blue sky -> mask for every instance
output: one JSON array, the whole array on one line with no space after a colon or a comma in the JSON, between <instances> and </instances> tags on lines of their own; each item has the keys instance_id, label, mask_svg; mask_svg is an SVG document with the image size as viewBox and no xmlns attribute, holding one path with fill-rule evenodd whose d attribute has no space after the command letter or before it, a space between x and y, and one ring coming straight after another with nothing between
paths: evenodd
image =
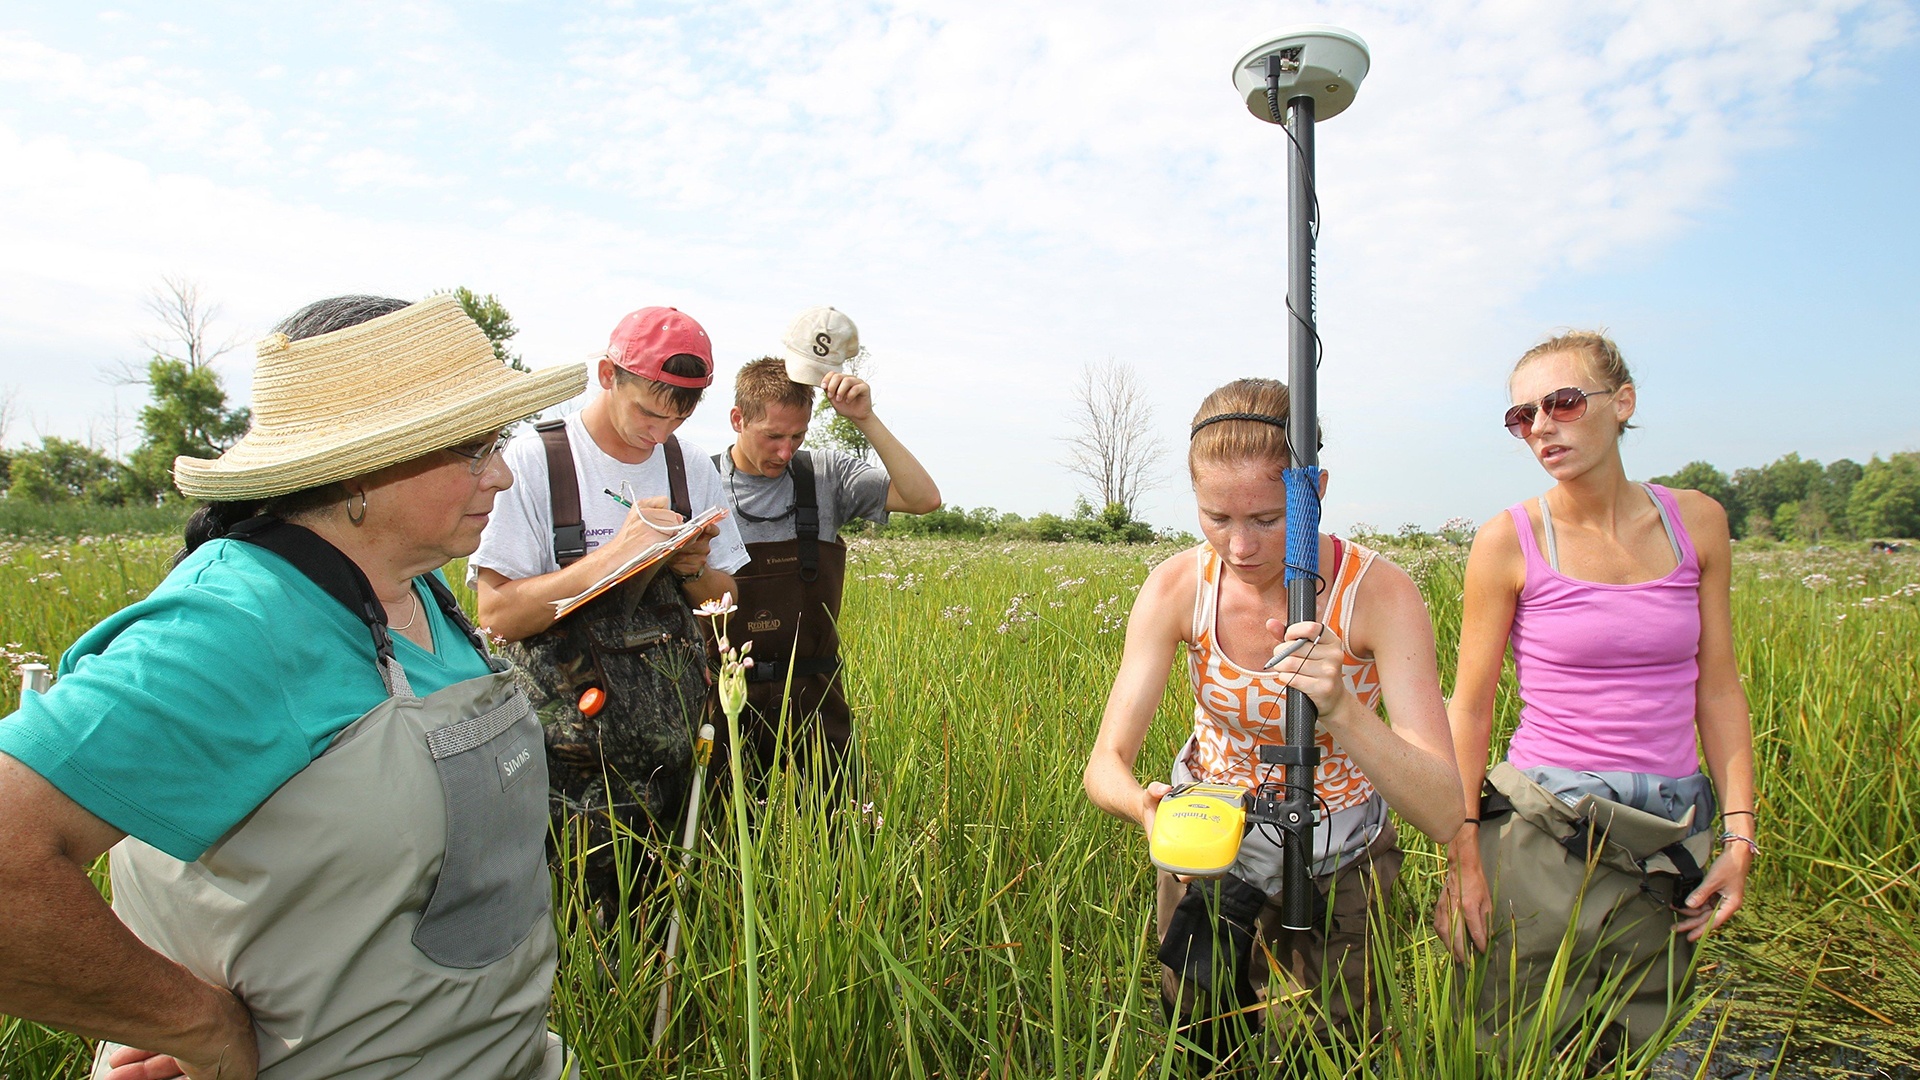
<instances>
[{"instance_id":1,"label":"blue sky","mask_svg":"<svg viewBox=\"0 0 1920 1080\"><path fill-rule=\"evenodd\" d=\"M1163 524L1191 524L1180 453L1185 422L1206 390L1240 374L1282 374L1283 145L1234 100L1228 64L1276 22L1336 22L1368 39L1375 64L1354 107L1319 132L1324 406L1331 525L1481 518L1545 485L1536 465L1497 425L1510 359L1556 327L1606 325L1641 380L1642 426L1627 451L1636 476L1704 458L1730 470L1795 450L1825 460L1920 448L1920 425L1898 392L1920 384L1912 335L1920 76L1916 7L1890 0L1761 0L1729 6L1630 0L1575 5L1489 0L1272 5L1053 4L732 0L706 4L437 3L10 5L0 17L0 381L17 403L10 444L53 433L131 450L139 390L110 386L103 373L141 355L142 302L164 274L191 277L222 304L221 330L248 342L305 300L351 290L411 297L460 283L500 295L523 330L516 344L535 366L588 357L627 309L669 303L697 316L714 336L723 374L774 346L787 319L818 302L851 312L874 356L878 410L932 468L950 502L1030 512L1072 504L1061 422L1079 366L1111 358L1133 365L1159 407L1157 429L1172 452L1145 516ZM711 451L725 444L724 393L702 406L686 433ZM246 394L249 348L221 363L235 393Z\"/></svg>"}]
</instances>

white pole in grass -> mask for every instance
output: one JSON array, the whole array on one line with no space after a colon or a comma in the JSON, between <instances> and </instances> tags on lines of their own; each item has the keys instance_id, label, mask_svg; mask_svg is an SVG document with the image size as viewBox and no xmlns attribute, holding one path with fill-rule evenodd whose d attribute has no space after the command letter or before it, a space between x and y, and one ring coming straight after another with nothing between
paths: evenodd
<instances>
[{"instance_id":1,"label":"white pole in grass","mask_svg":"<svg viewBox=\"0 0 1920 1080\"><path fill-rule=\"evenodd\" d=\"M703 794L715 733L714 725L706 723L701 726L693 754L695 769L683 835L681 862L681 875L689 869L698 831L698 824ZM677 878L675 884L675 905L670 920L665 948L665 979L658 995L652 1035L654 1043L658 1043L668 1027L671 1000L670 995L680 937L681 918L679 908L679 898L683 891Z\"/></svg>"},{"instance_id":2,"label":"white pole in grass","mask_svg":"<svg viewBox=\"0 0 1920 1080\"><path fill-rule=\"evenodd\" d=\"M1287 490L1287 586L1289 623L1314 622L1319 574L1317 380L1320 352L1316 323L1316 244L1320 218L1314 179L1314 136L1316 119L1327 120L1349 107L1370 64L1366 43L1350 31L1323 25L1300 25L1268 35L1242 54L1233 67L1233 82L1247 108L1257 118L1283 127L1288 139L1287 333L1290 406L1287 429L1291 462L1284 478ZM1315 814L1316 708L1304 692L1289 687L1285 711L1286 745L1262 747L1262 763L1285 765L1284 795L1277 811L1287 841L1282 898L1283 926L1305 930L1313 926L1313 890L1309 875Z\"/></svg>"},{"instance_id":3,"label":"white pole in grass","mask_svg":"<svg viewBox=\"0 0 1920 1080\"><path fill-rule=\"evenodd\" d=\"M48 665L41 663L27 663L17 666L16 672L20 679L21 695L20 703L24 708L28 693L44 693L50 688L52 681L52 672Z\"/></svg>"}]
</instances>

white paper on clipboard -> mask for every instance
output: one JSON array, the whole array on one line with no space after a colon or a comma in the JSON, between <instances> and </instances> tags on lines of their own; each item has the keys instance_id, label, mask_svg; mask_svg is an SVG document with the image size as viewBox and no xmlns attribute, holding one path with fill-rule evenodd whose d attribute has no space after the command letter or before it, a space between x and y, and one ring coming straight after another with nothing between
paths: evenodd
<instances>
[{"instance_id":1,"label":"white paper on clipboard","mask_svg":"<svg viewBox=\"0 0 1920 1080\"><path fill-rule=\"evenodd\" d=\"M664 538L639 552L579 594L553 602L556 620L564 618L615 586L657 567L690 544L706 526L725 516L725 507L715 506L683 523L671 526L654 525L665 534Z\"/></svg>"}]
</instances>

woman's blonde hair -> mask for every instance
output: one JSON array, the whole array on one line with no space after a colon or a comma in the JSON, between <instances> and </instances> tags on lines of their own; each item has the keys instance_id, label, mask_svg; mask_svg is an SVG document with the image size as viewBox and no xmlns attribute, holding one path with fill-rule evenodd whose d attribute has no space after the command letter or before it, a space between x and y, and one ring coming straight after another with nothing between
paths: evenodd
<instances>
[{"instance_id":1,"label":"woman's blonde hair","mask_svg":"<svg viewBox=\"0 0 1920 1080\"><path fill-rule=\"evenodd\" d=\"M1614 391L1634 381L1617 345L1603 331L1570 330L1536 345L1525 352L1510 371L1508 385L1510 392L1513 377L1530 362L1542 356L1566 353L1579 357L1590 375L1604 384L1604 391ZM1636 427L1629 422L1622 425L1622 431Z\"/></svg>"},{"instance_id":2,"label":"woman's blonde hair","mask_svg":"<svg viewBox=\"0 0 1920 1080\"><path fill-rule=\"evenodd\" d=\"M1281 470L1292 465L1292 455L1285 426L1290 410L1290 391L1284 383L1266 378L1243 378L1216 389L1206 397L1193 417L1189 451L1190 474L1201 465L1234 463L1249 460L1266 461ZM1324 435L1316 422L1316 449Z\"/></svg>"}]
</instances>

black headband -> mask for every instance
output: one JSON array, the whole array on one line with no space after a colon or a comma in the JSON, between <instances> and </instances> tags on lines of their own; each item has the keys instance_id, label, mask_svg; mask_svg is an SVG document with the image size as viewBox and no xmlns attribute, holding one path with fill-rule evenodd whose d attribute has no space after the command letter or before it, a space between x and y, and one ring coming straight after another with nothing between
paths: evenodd
<instances>
[{"instance_id":1,"label":"black headband","mask_svg":"<svg viewBox=\"0 0 1920 1080\"><path fill-rule=\"evenodd\" d=\"M1249 412L1229 412L1208 417L1195 423L1190 431L1190 439L1202 429L1214 423L1232 420L1246 420L1267 423L1285 430L1288 423L1285 419L1265 414Z\"/></svg>"}]
</instances>

